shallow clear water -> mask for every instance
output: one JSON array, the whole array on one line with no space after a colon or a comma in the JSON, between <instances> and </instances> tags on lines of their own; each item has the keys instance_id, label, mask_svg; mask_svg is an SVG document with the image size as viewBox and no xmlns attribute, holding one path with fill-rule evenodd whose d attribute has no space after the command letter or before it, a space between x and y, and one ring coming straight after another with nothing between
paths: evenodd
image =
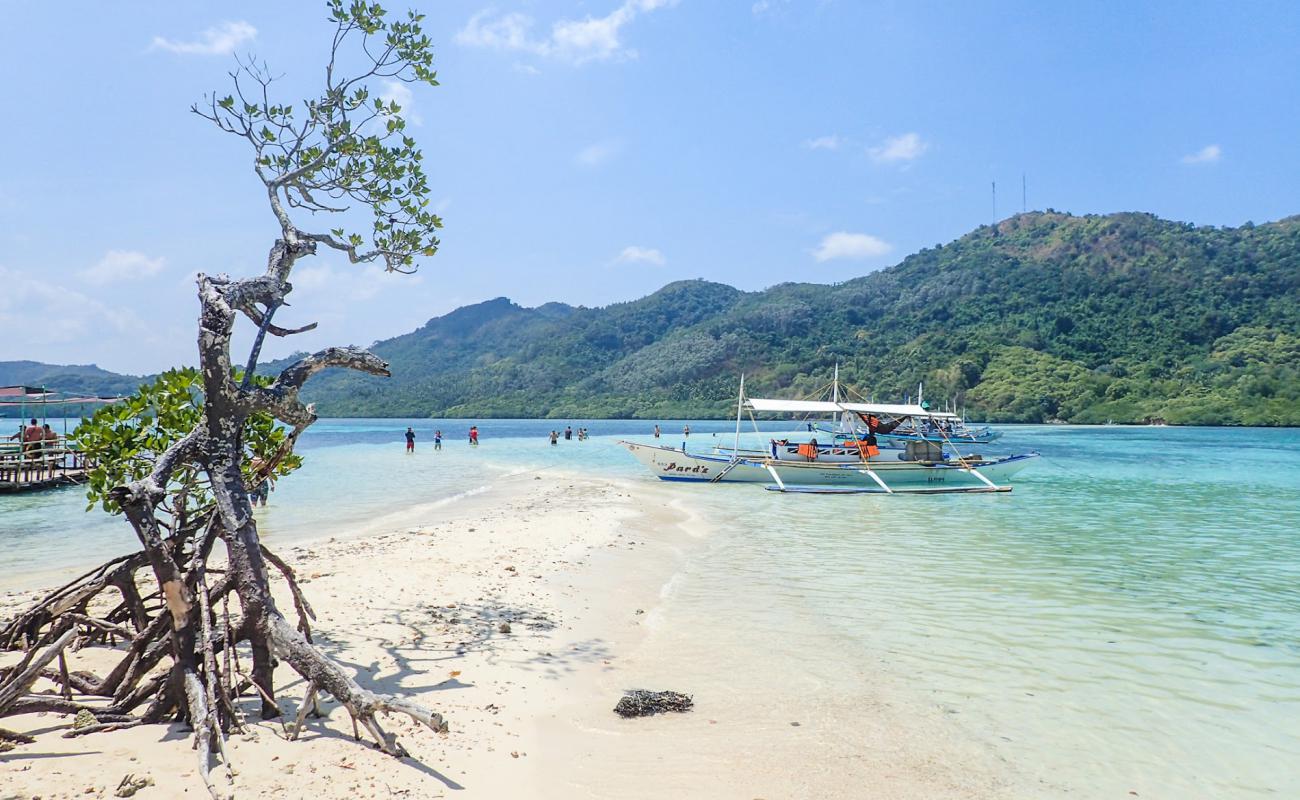
<instances>
[{"instance_id":1,"label":"shallow clear water","mask_svg":"<svg viewBox=\"0 0 1300 800\"><path fill-rule=\"evenodd\" d=\"M819 623L840 633L835 656L846 667L879 666L901 679L916 698L935 703L1043 787L1044 796L1119 797L1300 797L1300 462L1300 431L1008 427L1004 446L1042 451L1043 461L1020 474L1010 496L812 497L746 492L745 528L721 537L676 587L680 602L775 631L766 657L777 663L807 660L800 624ZM720 501L707 517L727 526Z\"/></svg>"},{"instance_id":2,"label":"shallow clear water","mask_svg":"<svg viewBox=\"0 0 1300 800\"><path fill-rule=\"evenodd\" d=\"M886 671L920 701L937 704L959 725L1054 794L1059 789L1083 797L1293 797L1300 789L1300 430L1010 426L996 450L1038 450L1044 457L1017 477L1011 495L877 496L783 496L750 485L682 486L678 495L714 529L673 582L666 614L683 619L723 616L735 628L769 632L763 656L775 663L809 663L809 629L816 630L818 673ZM615 442L622 436L645 436L649 423L620 421L573 421L591 428L593 440L547 445L553 421L485 421L480 448L466 446L464 420L326 420L301 441L307 465L282 483L258 518L269 542L428 521L431 509L487 487L506 473L534 470L583 471L651 481ZM31 571L95 562L133 546L129 526L98 513L86 515L80 489L0 499L0 589ZM692 422L692 444L707 444L713 431L729 442L729 422ZM409 423L418 430L417 453L403 454L401 433ZM681 423L664 423L665 443L679 443ZM436 426L449 436L441 453L431 451Z\"/></svg>"}]
</instances>

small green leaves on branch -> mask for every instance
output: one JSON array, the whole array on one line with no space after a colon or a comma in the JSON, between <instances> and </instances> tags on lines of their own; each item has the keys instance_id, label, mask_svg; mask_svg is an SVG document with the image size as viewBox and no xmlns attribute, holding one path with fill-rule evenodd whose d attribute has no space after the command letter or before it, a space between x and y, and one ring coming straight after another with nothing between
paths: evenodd
<instances>
[{"instance_id":1,"label":"small green leaves on branch","mask_svg":"<svg viewBox=\"0 0 1300 800\"><path fill-rule=\"evenodd\" d=\"M113 489L149 475L158 456L200 424L203 410L201 373L193 368L171 369L121 402L105 406L88 418L84 418L71 437L93 466L88 473L88 510L99 504L110 513L121 513L121 509L108 493ZM243 442L247 458L243 463L247 477L252 478L251 460L275 464L272 475L279 478L301 467L301 458L291 452L272 461L281 451L288 432L266 413L253 413L244 423ZM180 466L171 476L162 508L174 517L195 518L212 504L209 479L198 464L188 463ZM257 376L253 382L267 386L271 379Z\"/></svg>"},{"instance_id":2,"label":"small green leaves on branch","mask_svg":"<svg viewBox=\"0 0 1300 800\"><path fill-rule=\"evenodd\" d=\"M397 100L373 96L368 80L436 85L431 39L421 29L423 15L410 11L404 19L391 19L379 4L328 0L329 17L336 27L321 93L296 106L272 101L271 88L275 80L265 63L242 57L231 75L235 91L222 97L212 94L192 110L221 129L245 139L254 150L254 169L267 188L269 202L288 242L306 238L345 253L354 264L382 260L389 271L414 272L418 256L432 256L438 248L442 221L430 208L430 188L421 164L424 155L406 130L407 124ZM372 216L368 235L336 228L325 234L300 231L290 213L297 208L310 214L347 212L357 205L369 208ZM342 75L342 61L357 65L351 77Z\"/></svg>"}]
</instances>

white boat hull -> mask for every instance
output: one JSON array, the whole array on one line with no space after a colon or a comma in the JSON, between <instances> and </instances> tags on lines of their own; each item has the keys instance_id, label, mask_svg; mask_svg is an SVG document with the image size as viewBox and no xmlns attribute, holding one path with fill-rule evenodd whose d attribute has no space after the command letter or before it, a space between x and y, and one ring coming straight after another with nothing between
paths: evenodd
<instances>
[{"instance_id":1,"label":"white boat hull","mask_svg":"<svg viewBox=\"0 0 1300 800\"><path fill-rule=\"evenodd\" d=\"M883 451L879 457L850 463L800 463L745 457L735 460L726 455L689 453L678 449L628 442L621 443L660 480L701 483L720 482L742 482L776 484L780 487L841 487L846 490L891 491L988 491L1005 488L1005 482L1035 459L1036 453L970 462L920 462L899 460L899 451Z\"/></svg>"}]
</instances>

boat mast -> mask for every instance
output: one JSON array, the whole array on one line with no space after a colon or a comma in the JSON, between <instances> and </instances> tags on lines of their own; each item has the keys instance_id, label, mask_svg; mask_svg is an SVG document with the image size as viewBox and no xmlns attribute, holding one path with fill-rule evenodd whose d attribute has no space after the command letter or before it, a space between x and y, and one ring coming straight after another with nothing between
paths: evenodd
<instances>
[{"instance_id":1,"label":"boat mast","mask_svg":"<svg viewBox=\"0 0 1300 800\"><path fill-rule=\"evenodd\" d=\"M833 383L833 393L832 402L839 403L839 366L838 361L835 364ZM838 415L832 413L832 429L835 430L837 425L842 426L842 419L837 419Z\"/></svg>"},{"instance_id":2,"label":"boat mast","mask_svg":"<svg viewBox=\"0 0 1300 800\"><path fill-rule=\"evenodd\" d=\"M740 379L738 397L734 447L733 452L733 459L739 458L739 440L743 408L744 390L744 375L742 372Z\"/></svg>"}]
</instances>

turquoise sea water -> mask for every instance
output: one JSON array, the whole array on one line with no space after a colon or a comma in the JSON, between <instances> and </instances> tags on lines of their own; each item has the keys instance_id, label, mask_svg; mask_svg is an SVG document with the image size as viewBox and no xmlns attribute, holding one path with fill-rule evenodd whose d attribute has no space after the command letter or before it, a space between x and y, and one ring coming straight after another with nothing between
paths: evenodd
<instances>
[{"instance_id":1,"label":"turquoise sea water","mask_svg":"<svg viewBox=\"0 0 1300 800\"><path fill-rule=\"evenodd\" d=\"M669 617L724 616L733 627L772 632L763 657L776 664L808 661L806 629L835 644L814 654L823 670L884 671L919 701L936 704L959 726L1044 787L1043 794L1089 797L1300 797L1300 430L1009 426L996 451L1037 450L1045 456L1018 477L1011 495L929 496L784 496L751 485L681 486L679 495L713 530L672 582ZM281 485L259 517L268 542L426 522L439 506L484 489L511 472L550 470L652 480L615 442L649 433L647 422L573 422L591 428L592 440L546 444L553 421L486 421L480 448L465 445L465 421L326 420L311 430L301 444L308 465ZM37 571L97 561L132 547L130 527L97 513L86 515L80 491L0 498L0 590ZM729 442L730 423L692 422L692 446L706 446L714 432ZM415 455L403 454L401 433L411 423L419 434ZM680 443L681 423L664 423L665 443ZM443 453L431 451L434 427L449 435Z\"/></svg>"}]
</instances>

